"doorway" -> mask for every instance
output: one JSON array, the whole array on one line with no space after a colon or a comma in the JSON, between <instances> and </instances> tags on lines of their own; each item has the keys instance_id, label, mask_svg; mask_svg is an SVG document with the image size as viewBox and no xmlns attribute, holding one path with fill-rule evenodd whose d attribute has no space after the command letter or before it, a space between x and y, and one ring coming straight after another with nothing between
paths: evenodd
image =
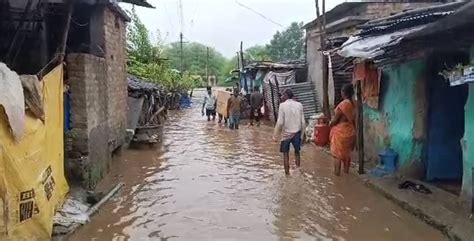
<instances>
[{"instance_id":1,"label":"doorway","mask_svg":"<svg viewBox=\"0 0 474 241\"><path fill-rule=\"evenodd\" d=\"M428 136L426 148L426 179L439 187L455 194L459 194L462 185L463 169L463 153L460 140L464 137L465 121L465 112L464 108L468 97L468 86L464 85L451 87L448 81L443 78L439 73L442 70L458 64L469 62L469 55L462 53L457 54L441 55L432 57L429 64L430 68L428 82L428 99L429 103L428 122Z\"/></svg>"}]
</instances>

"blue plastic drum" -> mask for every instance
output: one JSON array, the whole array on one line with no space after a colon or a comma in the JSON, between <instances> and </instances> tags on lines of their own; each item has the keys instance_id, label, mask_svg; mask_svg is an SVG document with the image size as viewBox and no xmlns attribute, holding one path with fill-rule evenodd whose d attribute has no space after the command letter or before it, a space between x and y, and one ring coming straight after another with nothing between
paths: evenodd
<instances>
[{"instance_id":1,"label":"blue plastic drum","mask_svg":"<svg viewBox=\"0 0 474 241\"><path fill-rule=\"evenodd\" d=\"M397 169L397 163L398 155L394 150L390 149L386 149L379 153L381 164L385 170L386 171L390 173L394 173Z\"/></svg>"}]
</instances>

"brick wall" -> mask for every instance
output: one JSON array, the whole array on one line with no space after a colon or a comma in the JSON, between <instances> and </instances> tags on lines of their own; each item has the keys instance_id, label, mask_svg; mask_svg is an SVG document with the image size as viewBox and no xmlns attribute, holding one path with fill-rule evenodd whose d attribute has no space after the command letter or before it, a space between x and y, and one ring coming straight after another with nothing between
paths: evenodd
<instances>
[{"instance_id":1,"label":"brick wall","mask_svg":"<svg viewBox=\"0 0 474 241\"><path fill-rule=\"evenodd\" d=\"M68 77L71 95L71 131L69 137L72 141L71 149L67 151L67 156L66 167L68 175L73 180L78 181L86 187L93 188L96 184L103 176L107 172L110 161L110 152L102 147L108 144L110 129L108 123L108 98L107 74L105 70L107 65L105 59L88 54L69 54L67 59L68 65L67 64Z\"/></svg>"},{"instance_id":2,"label":"brick wall","mask_svg":"<svg viewBox=\"0 0 474 241\"><path fill-rule=\"evenodd\" d=\"M371 19L375 19L388 16L408 10L435 5L440 3L436 1L428 2L393 2L388 4L386 3L374 3L366 5L365 15L370 17Z\"/></svg>"},{"instance_id":3,"label":"brick wall","mask_svg":"<svg viewBox=\"0 0 474 241\"><path fill-rule=\"evenodd\" d=\"M66 151L67 155L66 168L70 180L75 181L88 188L94 188L108 171L111 163L112 152L120 148L125 140L125 136L127 105L126 54L126 24L122 17L116 17L115 13L106 7L95 9L93 17L94 23L90 30L95 43L103 50L101 57L90 54L79 54L69 53L67 59L67 71L71 95L71 131L68 135L70 146Z\"/></svg>"},{"instance_id":4,"label":"brick wall","mask_svg":"<svg viewBox=\"0 0 474 241\"><path fill-rule=\"evenodd\" d=\"M107 82L110 95L108 99L109 109L108 107L109 124L111 132L109 138L109 149L111 152L123 144L125 138L125 134L127 115L127 99L128 95L127 90L126 63L126 24L121 17L117 15L107 7L104 12L105 44L106 59L108 76Z\"/></svg>"}]
</instances>

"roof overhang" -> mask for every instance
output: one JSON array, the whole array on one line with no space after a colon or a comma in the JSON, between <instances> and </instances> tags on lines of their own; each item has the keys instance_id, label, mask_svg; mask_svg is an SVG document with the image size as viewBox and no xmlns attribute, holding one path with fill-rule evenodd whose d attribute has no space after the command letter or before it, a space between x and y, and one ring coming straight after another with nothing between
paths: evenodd
<instances>
[{"instance_id":1,"label":"roof overhang","mask_svg":"<svg viewBox=\"0 0 474 241\"><path fill-rule=\"evenodd\" d=\"M443 34L447 33L451 30L474 23L474 1L468 3L452 14L436 22L432 23L426 28L421 31L416 32L411 34L406 37L407 40L413 40L426 37L437 34Z\"/></svg>"},{"instance_id":2,"label":"roof overhang","mask_svg":"<svg viewBox=\"0 0 474 241\"><path fill-rule=\"evenodd\" d=\"M156 8L153 6L145 0L119 0L119 2L122 2L132 4L138 6L149 8Z\"/></svg>"},{"instance_id":3,"label":"roof overhang","mask_svg":"<svg viewBox=\"0 0 474 241\"><path fill-rule=\"evenodd\" d=\"M331 23L326 26L326 31L328 32L332 32L347 28L353 27L366 22L370 20L370 18L369 17L361 16L348 16Z\"/></svg>"},{"instance_id":4,"label":"roof overhang","mask_svg":"<svg viewBox=\"0 0 474 241\"><path fill-rule=\"evenodd\" d=\"M344 57L352 57L366 59L373 59L385 53L385 49L389 47L394 46L398 44L402 41L404 37L411 33L419 31L426 28L427 24L425 25L418 26L411 28L402 30L389 33L382 35L367 37L354 36L350 37L348 41L341 46L338 51L338 54Z\"/></svg>"}]
</instances>

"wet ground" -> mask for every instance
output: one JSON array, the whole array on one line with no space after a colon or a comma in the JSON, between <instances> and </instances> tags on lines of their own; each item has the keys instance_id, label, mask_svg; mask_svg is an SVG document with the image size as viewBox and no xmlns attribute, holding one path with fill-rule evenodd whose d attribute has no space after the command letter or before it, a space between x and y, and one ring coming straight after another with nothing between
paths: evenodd
<instances>
[{"instance_id":1,"label":"wet ground","mask_svg":"<svg viewBox=\"0 0 474 241\"><path fill-rule=\"evenodd\" d=\"M268 127L244 127L237 131L231 131L220 125L206 122L197 108L172 113L165 132L164 144L154 149L134 150L127 151L113 163L111 173L101 185L104 188L121 181L126 184L117 197L105 205L89 224L77 231L69 240L76 241L97 240L259 240L376 241L437 241L446 240L440 233L376 193L366 188L355 174L338 177L333 177L330 158L310 145L304 146L302 167L296 170L293 165L291 176L285 177L277 144L271 141L272 128Z\"/></svg>"}]
</instances>

